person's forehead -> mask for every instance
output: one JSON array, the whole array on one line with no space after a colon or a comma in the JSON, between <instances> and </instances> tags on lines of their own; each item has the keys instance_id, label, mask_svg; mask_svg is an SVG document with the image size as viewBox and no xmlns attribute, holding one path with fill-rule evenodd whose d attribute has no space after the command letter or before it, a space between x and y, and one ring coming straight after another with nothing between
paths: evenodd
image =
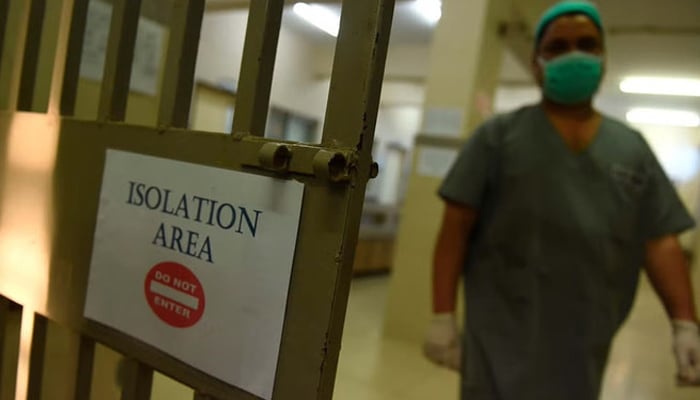
<instances>
[{"instance_id":1,"label":"person's forehead","mask_svg":"<svg viewBox=\"0 0 700 400\"><path fill-rule=\"evenodd\" d=\"M588 17L582 14L575 14L571 15L563 15L551 22L544 32L542 39L543 42L559 37L584 36L590 36L601 37L601 33L595 23Z\"/></svg>"}]
</instances>

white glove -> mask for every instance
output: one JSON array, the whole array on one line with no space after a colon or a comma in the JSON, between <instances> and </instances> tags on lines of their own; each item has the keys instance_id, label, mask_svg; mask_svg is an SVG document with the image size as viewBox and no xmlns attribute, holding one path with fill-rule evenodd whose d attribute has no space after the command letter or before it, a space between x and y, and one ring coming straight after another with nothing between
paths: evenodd
<instances>
[{"instance_id":1,"label":"white glove","mask_svg":"<svg viewBox=\"0 0 700 400\"><path fill-rule=\"evenodd\" d=\"M461 340L454 315L451 313L435 314L427 332L423 348L425 356L434 363L456 371L460 371L461 361Z\"/></svg>"},{"instance_id":2,"label":"white glove","mask_svg":"<svg viewBox=\"0 0 700 400\"><path fill-rule=\"evenodd\" d=\"M697 323L692 321L678 320L672 320L673 332L673 349L676 357L678 369L678 380L680 385L700 385L700 331Z\"/></svg>"}]
</instances>

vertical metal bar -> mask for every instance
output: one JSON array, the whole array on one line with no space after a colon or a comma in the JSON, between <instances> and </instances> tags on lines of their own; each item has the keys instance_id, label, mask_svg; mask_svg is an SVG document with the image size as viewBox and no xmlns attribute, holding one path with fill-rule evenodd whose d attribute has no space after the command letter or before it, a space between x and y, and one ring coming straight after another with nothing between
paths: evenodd
<instances>
[{"instance_id":1,"label":"vertical metal bar","mask_svg":"<svg viewBox=\"0 0 700 400\"><path fill-rule=\"evenodd\" d=\"M323 140L325 146L339 146L357 149L357 158L349 186L306 187L293 273L291 282L273 397L279 399L311 398L324 400L332 398L351 278L353 261L366 185L371 171L371 152L395 0L353 0L343 2L343 12L332 77ZM317 221L325 219L341 225L338 229L331 232ZM318 371L318 375L301 376L294 372L301 369ZM309 269L307 264L325 267ZM324 237L318 238L319 232L324 232Z\"/></svg>"},{"instance_id":2,"label":"vertical metal bar","mask_svg":"<svg viewBox=\"0 0 700 400\"><path fill-rule=\"evenodd\" d=\"M10 302L7 298L0 296L0 387L3 387L4 381L3 382L4 373L4 369L6 366L3 362L7 353L6 350L6 343L7 331L9 323L10 315Z\"/></svg>"},{"instance_id":3,"label":"vertical metal bar","mask_svg":"<svg viewBox=\"0 0 700 400\"><path fill-rule=\"evenodd\" d=\"M95 349L95 341L85 336L81 335L80 340L76 378L74 400L89 400L91 392Z\"/></svg>"},{"instance_id":4,"label":"vertical metal bar","mask_svg":"<svg viewBox=\"0 0 700 400\"><path fill-rule=\"evenodd\" d=\"M3 48L3 53L0 59L0 109L9 110L16 110L19 85L26 32L28 21L30 5L28 1L8 1L8 10L4 28L5 32L5 36ZM13 38L15 40L7 40Z\"/></svg>"},{"instance_id":5,"label":"vertical metal bar","mask_svg":"<svg viewBox=\"0 0 700 400\"><path fill-rule=\"evenodd\" d=\"M87 15L89 0L74 0L72 9L70 30L66 55L60 106L60 113L64 116L70 116L74 115L78 86L81 58L87 19Z\"/></svg>"},{"instance_id":6,"label":"vertical metal bar","mask_svg":"<svg viewBox=\"0 0 700 400\"><path fill-rule=\"evenodd\" d=\"M0 0L0 64L2 63L2 59L4 44L5 37L7 28L7 20L9 12L9 0Z\"/></svg>"},{"instance_id":7,"label":"vertical metal bar","mask_svg":"<svg viewBox=\"0 0 700 400\"><path fill-rule=\"evenodd\" d=\"M21 321L22 307L6 298L0 296L0 335L2 336L0 343L2 351L0 355L0 400L6 400L15 399L20 338Z\"/></svg>"},{"instance_id":8,"label":"vertical metal bar","mask_svg":"<svg viewBox=\"0 0 700 400\"><path fill-rule=\"evenodd\" d=\"M44 23L44 17L46 9L46 0L31 0L28 23L26 32L25 49L23 57L22 68L17 105L18 111L32 111L35 87L39 62L39 56Z\"/></svg>"},{"instance_id":9,"label":"vertical metal bar","mask_svg":"<svg viewBox=\"0 0 700 400\"><path fill-rule=\"evenodd\" d=\"M240 74L232 133L248 133L263 137L266 123L272 82L283 10L284 0L256 0L251 2Z\"/></svg>"},{"instance_id":10,"label":"vertical metal bar","mask_svg":"<svg viewBox=\"0 0 700 400\"><path fill-rule=\"evenodd\" d=\"M113 5L110 31L105 59L104 76L102 83L98 113L98 121L124 121L127 105L131 73L140 12L141 0L113 0Z\"/></svg>"},{"instance_id":11,"label":"vertical metal bar","mask_svg":"<svg viewBox=\"0 0 700 400\"><path fill-rule=\"evenodd\" d=\"M359 144L371 145L379 102L394 5L395 0L356 0L343 3L343 16L334 61L324 128L323 144L336 143L343 146L354 147Z\"/></svg>"},{"instance_id":12,"label":"vertical metal bar","mask_svg":"<svg viewBox=\"0 0 700 400\"><path fill-rule=\"evenodd\" d=\"M201 28L205 5L205 0L176 0L171 24L169 44L164 75L158 122L159 125L186 128L188 124L197 55Z\"/></svg>"},{"instance_id":13,"label":"vertical metal bar","mask_svg":"<svg viewBox=\"0 0 700 400\"><path fill-rule=\"evenodd\" d=\"M22 306L4 297L0 297L2 299L0 315L2 314L0 322L0 329L2 329L3 338L1 343L2 347L2 358L0 358L0 400L14 400L17 387L17 371L19 356L19 348L21 331L22 311Z\"/></svg>"},{"instance_id":14,"label":"vertical metal bar","mask_svg":"<svg viewBox=\"0 0 700 400\"><path fill-rule=\"evenodd\" d=\"M371 173L372 149L395 4L395 0L354 0L343 2L341 26L334 61L322 141L327 145L331 144L355 148L358 152L357 169L354 186L349 195L345 230L341 246L343 250L340 271L336 280L327 344L332 350L327 353L324 367L321 372L321 384L319 390L319 398L328 399L332 398L352 273L352 268L367 184Z\"/></svg>"},{"instance_id":15,"label":"vertical metal bar","mask_svg":"<svg viewBox=\"0 0 700 400\"><path fill-rule=\"evenodd\" d=\"M48 319L38 314L34 314L34 326L32 335L27 393L27 400L41 400L42 383L43 379L46 344L47 337Z\"/></svg>"},{"instance_id":16,"label":"vertical metal bar","mask_svg":"<svg viewBox=\"0 0 700 400\"><path fill-rule=\"evenodd\" d=\"M151 395L153 376L153 369L146 365L134 359L127 360L125 381L122 390L121 400L149 400Z\"/></svg>"}]
</instances>

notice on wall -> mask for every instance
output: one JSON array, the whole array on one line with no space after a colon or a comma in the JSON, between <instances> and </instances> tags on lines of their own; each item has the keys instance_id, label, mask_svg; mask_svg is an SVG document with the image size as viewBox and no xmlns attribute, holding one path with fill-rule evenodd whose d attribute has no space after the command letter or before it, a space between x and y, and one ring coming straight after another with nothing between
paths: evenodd
<instances>
[{"instance_id":1,"label":"notice on wall","mask_svg":"<svg viewBox=\"0 0 700 400\"><path fill-rule=\"evenodd\" d=\"M155 22L141 17L138 24L137 39L135 49L130 85L132 90L153 96L157 95L161 65L161 60L164 56L164 44L165 30L161 25Z\"/></svg>"},{"instance_id":2,"label":"notice on wall","mask_svg":"<svg viewBox=\"0 0 700 400\"><path fill-rule=\"evenodd\" d=\"M440 107L431 107L426 109L424 115L422 132L426 135L438 136L459 137L462 132L464 120L464 110L460 108Z\"/></svg>"},{"instance_id":3,"label":"notice on wall","mask_svg":"<svg viewBox=\"0 0 700 400\"><path fill-rule=\"evenodd\" d=\"M278 358L303 194L303 185L299 183L109 149L106 155L85 309L85 317L134 337L210 375L265 399L271 398Z\"/></svg>"},{"instance_id":4,"label":"notice on wall","mask_svg":"<svg viewBox=\"0 0 700 400\"><path fill-rule=\"evenodd\" d=\"M157 95L161 61L166 32L160 24L141 17L139 21L133 61L130 85L131 90L153 96ZM101 81L103 77L112 13L112 5L98 0L91 0L89 4L80 67L80 77L95 81Z\"/></svg>"},{"instance_id":5,"label":"notice on wall","mask_svg":"<svg viewBox=\"0 0 700 400\"><path fill-rule=\"evenodd\" d=\"M419 175L428 177L443 178L445 177L456 160L458 156L458 151L459 150L433 146L423 146L418 149L417 171Z\"/></svg>"},{"instance_id":6,"label":"notice on wall","mask_svg":"<svg viewBox=\"0 0 700 400\"><path fill-rule=\"evenodd\" d=\"M93 0L88 3L88 10L82 51L80 69L80 77L95 81L100 81L102 80L111 19L111 14L112 6L102 2Z\"/></svg>"}]
</instances>

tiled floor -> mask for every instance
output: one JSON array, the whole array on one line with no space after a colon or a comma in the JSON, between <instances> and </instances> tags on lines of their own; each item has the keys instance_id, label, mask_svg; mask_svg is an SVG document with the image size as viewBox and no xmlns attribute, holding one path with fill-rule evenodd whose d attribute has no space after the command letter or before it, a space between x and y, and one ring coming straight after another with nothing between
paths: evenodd
<instances>
[{"instance_id":1,"label":"tiled floor","mask_svg":"<svg viewBox=\"0 0 700 400\"><path fill-rule=\"evenodd\" d=\"M418 344L383 339L381 332L389 277L369 277L356 279L353 283L347 317L343 344L338 371L334 400L458 400L458 378L456 374L433 366L422 357ZM675 365L670 350L671 343L669 327L660 304L647 282L643 280L635 307L629 320L615 340L601 400L700 400L700 388L680 389L674 386ZM192 391L157 374L154 386L154 399L181 400L192 399ZM697 275L693 282L700 283Z\"/></svg>"},{"instance_id":2,"label":"tiled floor","mask_svg":"<svg viewBox=\"0 0 700 400\"><path fill-rule=\"evenodd\" d=\"M388 287L388 277L357 278L353 283L346 321L343 343L338 370L334 400L410 400L457 399L459 379L455 373L434 367L423 358L419 348L416 344L382 339L382 330L385 301Z\"/></svg>"},{"instance_id":3,"label":"tiled floor","mask_svg":"<svg viewBox=\"0 0 700 400\"><path fill-rule=\"evenodd\" d=\"M432 366L422 358L418 344L383 340L381 332L388 277L357 278L353 283L335 392L334 400L449 400L458 398L458 379L456 374ZM636 305L628 322L616 338L604 386L602 400L700 400L700 388L678 389L674 383L675 366L670 351L670 331L660 304L645 280L641 286Z\"/></svg>"}]
</instances>

